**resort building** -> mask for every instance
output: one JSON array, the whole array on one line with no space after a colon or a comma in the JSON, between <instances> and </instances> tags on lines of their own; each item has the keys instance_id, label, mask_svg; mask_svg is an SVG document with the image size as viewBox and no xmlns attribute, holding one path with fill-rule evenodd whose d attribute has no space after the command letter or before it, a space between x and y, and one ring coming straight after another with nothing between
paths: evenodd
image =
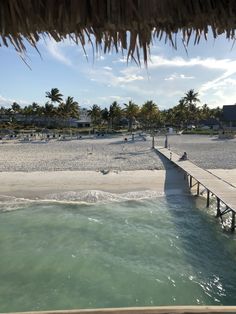
<instances>
[{"instance_id":1,"label":"resort building","mask_svg":"<svg viewBox=\"0 0 236 314\"><path fill-rule=\"evenodd\" d=\"M87 109L86 108L83 108L79 109L79 119L73 118L68 119L68 126L82 128L86 128L91 127L91 118L89 114Z\"/></svg>"},{"instance_id":2,"label":"resort building","mask_svg":"<svg viewBox=\"0 0 236 314\"><path fill-rule=\"evenodd\" d=\"M236 104L232 105L227 105L223 106L223 122L225 127L236 129Z\"/></svg>"},{"instance_id":3,"label":"resort building","mask_svg":"<svg viewBox=\"0 0 236 314\"><path fill-rule=\"evenodd\" d=\"M219 120L215 118L207 118L209 119L204 119L199 121L199 126L201 129L205 129L208 130L206 129L219 130L221 126L221 125Z\"/></svg>"},{"instance_id":4,"label":"resort building","mask_svg":"<svg viewBox=\"0 0 236 314\"><path fill-rule=\"evenodd\" d=\"M29 125L34 125L38 127L77 127L79 128L84 127L90 127L91 125L91 119L86 108L83 108L79 110L79 117L78 119L74 118L68 118L64 119L60 117L43 116L33 115L24 115L19 113L9 114L0 114L0 124L3 123L10 123L15 122L20 124L24 126Z\"/></svg>"}]
</instances>

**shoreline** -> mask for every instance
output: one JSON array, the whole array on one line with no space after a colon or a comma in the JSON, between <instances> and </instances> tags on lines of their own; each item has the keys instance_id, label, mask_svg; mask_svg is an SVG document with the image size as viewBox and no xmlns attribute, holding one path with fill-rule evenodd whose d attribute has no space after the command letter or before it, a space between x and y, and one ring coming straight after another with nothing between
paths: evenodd
<instances>
[{"instance_id":1,"label":"shoreline","mask_svg":"<svg viewBox=\"0 0 236 314\"><path fill-rule=\"evenodd\" d=\"M180 193L189 193L187 182L184 178L183 173L158 155L156 151L151 148L151 140L148 136L145 141L142 137L137 136L134 141L130 137L126 143L123 137L113 138L99 138L60 142L55 141L44 143L21 143L1 146L0 155L0 195L13 196L19 198L38 199L45 199L48 195L58 193L88 191L94 190L115 193L120 193L153 190L159 194L167 195L170 191ZM169 138L171 150L177 153L187 151L191 161L214 174L230 184L236 186L236 161L235 156L236 140L228 141L221 141L207 137L175 136ZM157 136L155 145L163 144L163 138Z\"/></svg>"},{"instance_id":2,"label":"shoreline","mask_svg":"<svg viewBox=\"0 0 236 314\"><path fill-rule=\"evenodd\" d=\"M170 183L166 185L166 170L144 170L122 171L111 171L106 174L95 171L55 171L45 172L41 171L33 172L0 172L0 181L5 183L0 186L0 195L17 197L18 198L41 199L51 194L69 192L69 191L78 192L88 190L96 190L119 194L128 192L143 191L149 190L164 194L170 190L176 190L186 192L185 184L181 184L184 182L182 173L174 169L168 170L168 180Z\"/></svg>"},{"instance_id":3,"label":"shoreline","mask_svg":"<svg viewBox=\"0 0 236 314\"><path fill-rule=\"evenodd\" d=\"M167 170L141 170L119 171L110 171L104 175L102 172L96 171L46 171L24 172L0 172L0 196L6 196L19 198L36 199L44 199L53 194L61 194L67 192L96 191L100 191L119 194L131 192L146 191L153 191L159 194L165 195L169 193L189 193L187 182L183 177L183 173L176 168L172 168ZM210 172L232 185L236 186L236 169L209 169Z\"/></svg>"}]
</instances>

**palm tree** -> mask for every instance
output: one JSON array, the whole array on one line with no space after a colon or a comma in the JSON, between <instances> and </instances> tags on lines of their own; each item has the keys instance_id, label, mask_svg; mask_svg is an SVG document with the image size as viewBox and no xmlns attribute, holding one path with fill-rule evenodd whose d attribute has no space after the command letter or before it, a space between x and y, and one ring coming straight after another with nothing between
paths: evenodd
<instances>
[{"instance_id":1,"label":"palm tree","mask_svg":"<svg viewBox=\"0 0 236 314\"><path fill-rule=\"evenodd\" d=\"M1 105L0 112L1 116L2 115L6 114L6 108L2 106Z\"/></svg>"},{"instance_id":2,"label":"palm tree","mask_svg":"<svg viewBox=\"0 0 236 314\"><path fill-rule=\"evenodd\" d=\"M174 125L175 123L175 115L174 108L168 108L170 109L166 110L165 117L165 123L167 124Z\"/></svg>"},{"instance_id":3,"label":"palm tree","mask_svg":"<svg viewBox=\"0 0 236 314\"><path fill-rule=\"evenodd\" d=\"M64 119L65 124L66 124L66 120L70 118L79 118L79 105L77 101L74 101L74 98L70 96L68 96L65 102L61 102L58 107L57 112L57 113L60 117Z\"/></svg>"},{"instance_id":4,"label":"palm tree","mask_svg":"<svg viewBox=\"0 0 236 314\"><path fill-rule=\"evenodd\" d=\"M139 106L133 102L131 101L130 100L128 104L124 104L125 106L125 107L124 111L126 116L129 120L129 131L132 131L133 129L133 124L136 117L137 119L137 117L139 113Z\"/></svg>"},{"instance_id":5,"label":"palm tree","mask_svg":"<svg viewBox=\"0 0 236 314\"><path fill-rule=\"evenodd\" d=\"M109 112L107 108L105 107L101 112L101 117L103 121L103 124L106 124L104 123L108 124L109 120Z\"/></svg>"},{"instance_id":6,"label":"palm tree","mask_svg":"<svg viewBox=\"0 0 236 314\"><path fill-rule=\"evenodd\" d=\"M198 109L196 103L201 101L198 98L198 93L193 91L195 90L194 89L190 89L185 95L185 96L183 99L185 102L187 106L187 116L188 123L193 121L194 123L197 119L198 121L197 112L198 114Z\"/></svg>"},{"instance_id":7,"label":"palm tree","mask_svg":"<svg viewBox=\"0 0 236 314\"><path fill-rule=\"evenodd\" d=\"M196 102L200 102L201 101L197 98L198 96L198 92L194 92L194 89L190 89L186 94L185 92L185 97L183 99L185 100L186 104L187 104L191 105L189 106L196 105Z\"/></svg>"},{"instance_id":8,"label":"palm tree","mask_svg":"<svg viewBox=\"0 0 236 314\"><path fill-rule=\"evenodd\" d=\"M74 118L79 118L79 105L77 101L74 101L74 98L70 96L68 96L65 102L65 110L68 114L69 117Z\"/></svg>"},{"instance_id":9,"label":"palm tree","mask_svg":"<svg viewBox=\"0 0 236 314\"><path fill-rule=\"evenodd\" d=\"M181 126L181 127L185 126L185 128L187 123L188 117L187 106L184 98L181 98L179 101L178 105L173 107L172 110L173 108L174 121L177 126Z\"/></svg>"},{"instance_id":10,"label":"palm tree","mask_svg":"<svg viewBox=\"0 0 236 314\"><path fill-rule=\"evenodd\" d=\"M29 116L33 115L32 105L27 105L29 106L25 106L22 110L22 112L25 116Z\"/></svg>"},{"instance_id":11,"label":"palm tree","mask_svg":"<svg viewBox=\"0 0 236 314\"><path fill-rule=\"evenodd\" d=\"M211 117L211 111L207 104L204 104L201 109L201 110L200 114L202 119L207 119Z\"/></svg>"},{"instance_id":12,"label":"palm tree","mask_svg":"<svg viewBox=\"0 0 236 314\"><path fill-rule=\"evenodd\" d=\"M38 105L36 102L33 102L32 105L32 110L33 114L38 116L42 116L44 112L44 110L43 106ZM56 115L56 108L54 108L55 112Z\"/></svg>"},{"instance_id":13,"label":"palm tree","mask_svg":"<svg viewBox=\"0 0 236 314\"><path fill-rule=\"evenodd\" d=\"M152 101L148 101L143 104L143 105L140 112L140 116L145 127L150 129L154 127L154 125L157 125L159 116L159 110L157 105Z\"/></svg>"},{"instance_id":14,"label":"palm tree","mask_svg":"<svg viewBox=\"0 0 236 314\"><path fill-rule=\"evenodd\" d=\"M62 100L63 95L60 93L58 88L52 88L50 92L46 92L46 97L50 99L52 103L60 103L63 99Z\"/></svg>"},{"instance_id":15,"label":"palm tree","mask_svg":"<svg viewBox=\"0 0 236 314\"><path fill-rule=\"evenodd\" d=\"M15 102L13 102L12 106L12 110L14 114L19 113L21 112L21 108L19 104Z\"/></svg>"},{"instance_id":16,"label":"palm tree","mask_svg":"<svg viewBox=\"0 0 236 314\"><path fill-rule=\"evenodd\" d=\"M94 104L90 110L88 110L88 114L90 115L92 122L94 126L99 126L99 125L101 121L101 109L98 105Z\"/></svg>"},{"instance_id":17,"label":"palm tree","mask_svg":"<svg viewBox=\"0 0 236 314\"><path fill-rule=\"evenodd\" d=\"M119 121L122 115L122 110L119 104L115 101L110 105L109 111L110 125L112 130L114 127L115 121Z\"/></svg>"},{"instance_id":18,"label":"palm tree","mask_svg":"<svg viewBox=\"0 0 236 314\"><path fill-rule=\"evenodd\" d=\"M44 115L47 117L52 117L55 113L55 107L53 106L54 105L48 102L45 103L44 111ZM32 110L32 105L31 108Z\"/></svg>"},{"instance_id":19,"label":"palm tree","mask_svg":"<svg viewBox=\"0 0 236 314\"><path fill-rule=\"evenodd\" d=\"M53 104L49 102L46 102L44 107L43 110L43 114L46 118L46 122L48 127L49 127L51 123L51 119L54 115L55 117L55 110L56 110ZM31 113L32 111L32 106L28 106L28 111L29 109Z\"/></svg>"},{"instance_id":20,"label":"palm tree","mask_svg":"<svg viewBox=\"0 0 236 314\"><path fill-rule=\"evenodd\" d=\"M218 107L211 109L210 108L211 113L211 117L213 117L217 119L221 119L223 114L223 108L220 108L218 105Z\"/></svg>"}]
</instances>

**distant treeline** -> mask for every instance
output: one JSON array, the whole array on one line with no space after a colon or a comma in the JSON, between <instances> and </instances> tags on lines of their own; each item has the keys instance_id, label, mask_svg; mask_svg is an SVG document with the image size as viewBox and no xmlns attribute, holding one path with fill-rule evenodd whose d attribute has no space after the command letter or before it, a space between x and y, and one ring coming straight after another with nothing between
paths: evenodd
<instances>
[{"instance_id":1,"label":"distant treeline","mask_svg":"<svg viewBox=\"0 0 236 314\"><path fill-rule=\"evenodd\" d=\"M87 112L91 119L93 126L98 128L100 127L107 126L112 129L116 129L122 125L127 126L129 130L133 129L134 125L139 126L144 129L150 129L162 127L169 125L175 126L179 128L185 128L191 124L198 125L199 121L212 118L220 120L222 113L222 109L218 107L211 110L207 104L198 107L199 102L198 93L191 89L179 100L178 104L167 110L160 110L157 104L150 100L140 106L131 101L122 105L115 101L107 108L102 109L99 105L94 104ZM0 115L10 115L21 114L25 116L56 117L63 119L75 118L79 118L80 114L78 102L74 100L74 98L70 96L63 100L63 96L57 88L52 88L51 91L45 93L48 100L43 107L34 102L30 105L26 106L23 108L18 104L15 101L10 108L0 107Z\"/></svg>"}]
</instances>

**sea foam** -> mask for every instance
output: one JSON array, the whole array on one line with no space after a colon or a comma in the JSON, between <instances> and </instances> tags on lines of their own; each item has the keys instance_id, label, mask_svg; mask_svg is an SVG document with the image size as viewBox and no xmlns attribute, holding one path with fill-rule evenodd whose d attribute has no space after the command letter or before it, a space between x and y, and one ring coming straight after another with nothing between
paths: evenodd
<instances>
[{"instance_id":1,"label":"sea foam","mask_svg":"<svg viewBox=\"0 0 236 314\"><path fill-rule=\"evenodd\" d=\"M113 193L97 190L89 190L85 191L78 191L80 192L71 191L51 194L47 196L47 200L64 201L93 204L96 203L102 203L119 202L133 200L138 200L154 198L159 197L164 195L163 193L159 193L155 191L148 190L123 193L119 194L117 193Z\"/></svg>"},{"instance_id":2,"label":"sea foam","mask_svg":"<svg viewBox=\"0 0 236 314\"><path fill-rule=\"evenodd\" d=\"M114 193L97 190L71 191L57 193L47 194L44 198L36 199L32 199L20 198L9 196L0 195L0 212L13 211L19 209L23 209L33 204L48 203L62 203L85 204L93 204L104 203L104 204L116 202L135 201L140 201L144 200L157 198L172 195L178 195L182 194L182 190L174 189L167 192L159 192L151 190L135 191L123 193Z\"/></svg>"}]
</instances>

